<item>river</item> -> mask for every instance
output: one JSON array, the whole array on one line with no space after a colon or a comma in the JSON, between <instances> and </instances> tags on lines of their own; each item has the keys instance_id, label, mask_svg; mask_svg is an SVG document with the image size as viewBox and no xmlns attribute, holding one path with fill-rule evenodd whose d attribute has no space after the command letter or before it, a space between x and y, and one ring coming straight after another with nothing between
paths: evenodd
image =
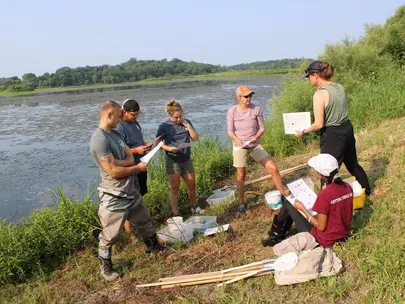
<instances>
[{"instance_id":1,"label":"river","mask_svg":"<svg viewBox=\"0 0 405 304\"><path fill-rule=\"evenodd\" d=\"M160 122L166 120L165 105L168 99L174 99L181 104L185 112L185 117L191 120L197 131L202 135L206 134L220 137L226 140L226 112L234 103L234 91L239 84L247 84L255 93L252 102L258 104L264 113L265 117L269 117L269 101L281 81L281 77L254 77L245 76L193 81L179 81L157 85L141 85L102 89L84 90L5 99L0 101L0 115L1 119L0 142L0 218L5 218L12 222L26 216L34 209L40 209L46 205L54 205L47 189L53 190L61 186L71 198L78 200L83 199L89 189L95 189L99 181L99 171L89 156L89 139L99 123L99 108L105 100L121 101L127 98L135 98L141 105L139 121L143 129L145 139L152 139Z\"/></svg>"}]
</instances>

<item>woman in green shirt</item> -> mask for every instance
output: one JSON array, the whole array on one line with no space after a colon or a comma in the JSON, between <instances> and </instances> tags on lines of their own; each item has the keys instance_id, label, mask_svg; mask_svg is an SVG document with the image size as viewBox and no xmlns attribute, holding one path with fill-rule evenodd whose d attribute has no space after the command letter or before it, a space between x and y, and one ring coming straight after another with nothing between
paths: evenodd
<instances>
[{"instance_id":1,"label":"woman in green shirt","mask_svg":"<svg viewBox=\"0 0 405 304\"><path fill-rule=\"evenodd\" d=\"M327 153L332 155L338 160L339 166L344 163L349 173L355 177L362 187L366 189L366 194L370 195L371 191L367 175L358 162L356 148L353 126L348 117L347 110L346 95L343 86L330 80L334 73L334 68L326 62L318 61L313 61L305 71L305 77L309 79L310 84L318 88L313 97L313 102L315 122L308 128L297 131L296 137L302 137L312 132L319 130L321 135L320 146L321 153Z\"/></svg>"}]
</instances>

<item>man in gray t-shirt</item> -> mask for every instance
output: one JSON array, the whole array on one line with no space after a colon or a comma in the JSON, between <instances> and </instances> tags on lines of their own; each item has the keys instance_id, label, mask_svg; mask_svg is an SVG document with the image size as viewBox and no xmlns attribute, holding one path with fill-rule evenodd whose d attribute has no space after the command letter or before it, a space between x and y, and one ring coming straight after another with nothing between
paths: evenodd
<instances>
[{"instance_id":1,"label":"man in gray t-shirt","mask_svg":"<svg viewBox=\"0 0 405 304\"><path fill-rule=\"evenodd\" d=\"M102 230L99 236L99 247L98 251L101 263L100 270L100 276L107 281L111 281L116 279L121 275L112 268L111 253L111 248L119 239L125 220L129 221L132 227L137 229L147 247L146 252L148 253L161 251L167 249L158 243L152 222L150 212L144 204L138 189L135 187L134 178L134 174L146 171L148 165L142 162L134 166L134 159L129 147L125 145L119 134L114 130L121 119L121 110L119 105L115 102L111 101L107 101L102 107L100 111L100 124L98 129L94 133L91 138L90 147L90 152L94 160L100 169L101 175L101 183L98 189L100 204L98 213L102 227Z\"/></svg>"}]
</instances>

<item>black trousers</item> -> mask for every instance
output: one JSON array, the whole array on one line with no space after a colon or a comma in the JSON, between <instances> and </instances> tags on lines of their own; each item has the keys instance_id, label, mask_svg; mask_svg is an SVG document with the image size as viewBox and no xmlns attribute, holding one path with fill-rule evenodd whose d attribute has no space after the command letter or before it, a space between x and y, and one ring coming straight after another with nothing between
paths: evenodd
<instances>
[{"instance_id":1,"label":"black trousers","mask_svg":"<svg viewBox=\"0 0 405 304\"><path fill-rule=\"evenodd\" d=\"M336 158L340 166L343 162L350 174L356 177L356 179L362 187L366 189L366 194L368 195L372 192L369 183L368 178L363 168L358 164L356 149L356 143L352 124L350 120L339 126L324 127L321 131L320 149L322 153L326 153L330 154Z\"/></svg>"},{"instance_id":2,"label":"black trousers","mask_svg":"<svg viewBox=\"0 0 405 304\"><path fill-rule=\"evenodd\" d=\"M277 216L277 221L279 222L283 222L287 221L291 218L295 224L299 232L310 232L310 231L313 227L303 215L298 211L295 208L292 204L287 201L283 201L283 204L278 215Z\"/></svg>"},{"instance_id":3,"label":"black trousers","mask_svg":"<svg viewBox=\"0 0 405 304\"><path fill-rule=\"evenodd\" d=\"M144 196L147 192L147 172L137 173L136 175L138 182L141 196Z\"/></svg>"}]
</instances>

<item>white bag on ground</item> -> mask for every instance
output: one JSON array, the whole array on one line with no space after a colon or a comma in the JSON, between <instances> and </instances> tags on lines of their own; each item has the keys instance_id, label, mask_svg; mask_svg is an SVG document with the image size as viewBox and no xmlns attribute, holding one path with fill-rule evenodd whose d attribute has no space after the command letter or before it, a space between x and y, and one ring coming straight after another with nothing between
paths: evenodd
<instances>
[{"instance_id":1,"label":"white bag on ground","mask_svg":"<svg viewBox=\"0 0 405 304\"><path fill-rule=\"evenodd\" d=\"M274 246L273 250L276 255L280 256L288 252L295 252L299 257L297 265L292 269L285 271L275 271L275 282L279 285L289 285L304 282L315 279L320 276L328 276L335 275L342 269L342 262L330 248L317 247L318 244L313 236L307 232L303 232L295 235Z\"/></svg>"}]
</instances>

